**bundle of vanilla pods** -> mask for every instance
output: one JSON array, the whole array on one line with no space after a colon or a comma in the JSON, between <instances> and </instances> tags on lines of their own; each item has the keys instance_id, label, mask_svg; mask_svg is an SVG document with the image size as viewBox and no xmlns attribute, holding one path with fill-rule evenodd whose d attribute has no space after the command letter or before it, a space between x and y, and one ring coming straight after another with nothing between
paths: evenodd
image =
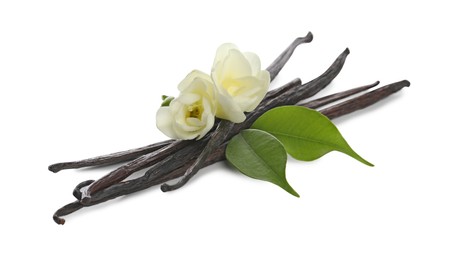
<instances>
[{"instance_id":1,"label":"bundle of vanilla pods","mask_svg":"<svg viewBox=\"0 0 452 260\"><path fill-rule=\"evenodd\" d=\"M300 79L295 79L279 88L269 91L257 108L248 114L244 122L237 124L227 123L223 121L217 122L217 126L208 134L200 140L168 140L142 147L78 161L58 163L49 166L49 170L56 173L61 170L95 166L109 165L125 161L125 164L96 181L92 180L85 181L77 185L73 191L76 201L68 204L57 210L52 217L57 224L65 224L63 217L82 208L91 206L125 195L157 185L163 184L161 187L162 191L170 191L181 187L202 168L225 159L225 149L228 142L231 138L242 130L249 128L260 115L273 108L285 105L297 105L319 110L323 114L329 118L333 119L367 107L411 84L406 79L376 89L379 82L305 102L304 100L313 96L328 85L340 72L349 53L348 49L342 52L325 72L316 78L303 85ZM271 80L275 78L300 44L311 42L313 37L310 32L304 37L296 38L288 47L266 70L269 71ZM126 180L131 174L143 169L147 169L143 176ZM166 182L175 179L179 179L176 185L167 185Z\"/></svg>"}]
</instances>

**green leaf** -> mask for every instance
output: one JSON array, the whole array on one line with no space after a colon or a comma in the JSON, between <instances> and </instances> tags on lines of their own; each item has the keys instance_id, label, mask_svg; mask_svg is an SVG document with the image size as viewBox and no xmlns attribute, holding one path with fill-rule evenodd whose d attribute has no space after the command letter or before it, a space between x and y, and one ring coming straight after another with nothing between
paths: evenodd
<instances>
[{"instance_id":1,"label":"green leaf","mask_svg":"<svg viewBox=\"0 0 452 260\"><path fill-rule=\"evenodd\" d=\"M230 140L226 149L226 159L241 172L249 177L270 182L279 186L294 196L299 197L297 193L289 184L286 179L285 174L287 155L283 145L273 136L263 131L254 129L248 129L242 131Z\"/></svg>"},{"instance_id":2,"label":"green leaf","mask_svg":"<svg viewBox=\"0 0 452 260\"><path fill-rule=\"evenodd\" d=\"M298 106L282 106L270 110L265 113L255 121L251 128L263 130L271 134L281 141L289 154L293 157L299 160L310 161L317 159L329 152L334 150L342 152L369 166L374 165L364 159L351 148L342 136L334 124L325 116L314 110Z\"/></svg>"}]
</instances>

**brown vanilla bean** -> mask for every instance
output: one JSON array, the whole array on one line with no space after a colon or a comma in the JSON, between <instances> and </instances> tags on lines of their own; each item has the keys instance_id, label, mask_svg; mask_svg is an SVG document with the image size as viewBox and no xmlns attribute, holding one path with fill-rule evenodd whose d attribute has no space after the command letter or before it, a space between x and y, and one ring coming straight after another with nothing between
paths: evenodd
<instances>
[{"instance_id":1,"label":"brown vanilla bean","mask_svg":"<svg viewBox=\"0 0 452 260\"><path fill-rule=\"evenodd\" d=\"M336 105L327 108L320 111L321 113L325 115L331 119L365 108L375 103L396 92L405 87L410 86L410 82L406 80L401 80L403 81L396 82L377 89L368 93L362 95L356 98L348 100Z\"/></svg>"},{"instance_id":2,"label":"brown vanilla bean","mask_svg":"<svg viewBox=\"0 0 452 260\"><path fill-rule=\"evenodd\" d=\"M175 151L179 150L195 142L193 141L188 141L178 140L160 149L148 154L142 156L122 166L105 176L91 184L86 192L86 196L89 197L91 193L95 193L95 192L111 185L119 182L123 180L135 172L145 168L158 161L166 157L171 154Z\"/></svg>"},{"instance_id":3,"label":"brown vanilla bean","mask_svg":"<svg viewBox=\"0 0 452 260\"><path fill-rule=\"evenodd\" d=\"M323 74L307 83L302 86L304 90L303 92L297 91L292 90L291 92L285 93L290 103L294 104L299 101L313 96L330 84L335 77L338 75L342 68L348 55L351 53L347 47L338 57L333 63Z\"/></svg>"},{"instance_id":4,"label":"brown vanilla bean","mask_svg":"<svg viewBox=\"0 0 452 260\"><path fill-rule=\"evenodd\" d=\"M84 207L79 201L75 201L64 206L56 211L53 216L54 221L58 224L63 225L65 222L66 221L62 218L61 217L72 213Z\"/></svg>"},{"instance_id":5,"label":"brown vanilla bean","mask_svg":"<svg viewBox=\"0 0 452 260\"><path fill-rule=\"evenodd\" d=\"M74 169L93 166L108 165L122 162L134 159L140 156L153 152L162 148L172 143L175 140L168 140L138 148L123 151L105 155L95 157L82 160L69 162L65 162L53 164L48 167L49 170L55 173L61 170L68 169Z\"/></svg>"},{"instance_id":6,"label":"brown vanilla bean","mask_svg":"<svg viewBox=\"0 0 452 260\"><path fill-rule=\"evenodd\" d=\"M94 194L89 204L82 205L78 200L63 207L56 212L53 217L56 223L60 224L64 224L64 220L61 217L72 213L85 206L91 206L122 196L137 192L182 176L190 165L190 162L194 162L194 158L188 163L179 167L165 175L161 175L157 178L150 178L146 176L131 180L122 182L111 186ZM398 91L404 87L409 86L409 81L401 81L377 89L364 95L367 97L358 96L347 101L341 106L331 106L334 107L343 107L340 109L326 109L322 110L324 115L332 119L339 117L371 105ZM210 155L205 162L204 167L214 163L225 159L224 153L227 143L225 143L213 152ZM361 106L352 105L350 109L342 109L347 105L364 102ZM310 106L316 103L318 100L314 100L304 104ZM338 93L338 95L342 95L344 93ZM79 188L78 189L82 188L82 184Z\"/></svg>"},{"instance_id":7,"label":"brown vanilla bean","mask_svg":"<svg viewBox=\"0 0 452 260\"><path fill-rule=\"evenodd\" d=\"M278 74L290 58L297 46L303 43L308 43L312 41L313 37L312 33L310 32L304 37L300 37L294 40L286 49L276 60L267 68L267 71L269 71L271 80L273 80Z\"/></svg>"},{"instance_id":8,"label":"brown vanilla bean","mask_svg":"<svg viewBox=\"0 0 452 260\"><path fill-rule=\"evenodd\" d=\"M296 105L301 106L308 107L306 108L316 109L329 104L336 101L341 100L347 97L360 93L376 86L379 84L379 81L375 81L377 82L371 84L360 87L355 88L345 91L326 96L312 101L301 101L296 104Z\"/></svg>"},{"instance_id":9,"label":"brown vanilla bean","mask_svg":"<svg viewBox=\"0 0 452 260\"><path fill-rule=\"evenodd\" d=\"M64 169L75 169L85 167L106 165L133 160L143 155L153 152L166 146L175 141L173 139L138 148L128 150L105 155L99 156L78 161L66 162L53 164L48 167L49 170L55 173ZM313 38L312 33L310 32L304 37L300 37L294 40L275 60L266 70L269 71L272 81L288 61L296 48L301 44L311 42ZM275 89L276 90L269 91L264 99L267 100L272 98L285 90Z\"/></svg>"}]
</instances>

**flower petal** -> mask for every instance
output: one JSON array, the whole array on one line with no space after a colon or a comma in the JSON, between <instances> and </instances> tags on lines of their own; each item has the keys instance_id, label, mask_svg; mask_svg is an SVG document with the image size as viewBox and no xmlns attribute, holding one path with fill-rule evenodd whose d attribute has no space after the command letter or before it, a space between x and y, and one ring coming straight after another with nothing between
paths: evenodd
<instances>
[{"instance_id":1,"label":"flower petal","mask_svg":"<svg viewBox=\"0 0 452 260\"><path fill-rule=\"evenodd\" d=\"M249 52L242 53L248 61L252 70L252 75L257 75L261 70L261 63L259 58L255 53Z\"/></svg>"},{"instance_id":2,"label":"flower petal","mask_svg":"<svg viewBox=\"0 0 452 260\"><path fill-rule=\"evenodd\" d=\"M190 105L200 100L201 98L202 97L198 94L192 93L183 93L185 94L181 95L174 100L172 101L175 102L179 102L185 105Z\"/></svg>"},{"instance_id":3,"label":"flower petal","mask_svg":"<svg viewBox=\"0 0 452 260\"><path fill-rule=\"evenodd\" d=\"M225 119L235 123L239 123L243 122L246 118L246 117L238 105L233 100L230 96L226 95L219 95L217 100L218 102L217 110L216 115L219 118Z\"/></svg>"},{"instance_id":4,"label":"flower petal","mask_svg":"<svg viewBox=\"0 0 452 260\"><path fill-rule=\"evenodd\" d=\"M269 86L270 84L270 73L266 70L262 70L258 73L257 77L262 81L263 85ZM268 87L267 88L268 90Z\"/></svg>"},{"instance_id":5,"label":"flower petal","mask_svg":"<svg viewBox=\"0 0 452 260\"><path fill-rule=\"evenodd\" d=\"M215 57L213 66L214 66L218 63L216 62L222 61L229 55L229 51L232 49L238 49L237 46L231 43L224 43L217 48L216 55Z\"/></svg>"},{"instance_id":6,"label":"flower petal","mask_svg":"<svg viewBox=\"0 0 452 260\"><path fill-rule=\"evenodd\" d=\"M243 54L238 50L233 49L229 51L229 55L225 58L223 66L223 71L221 71L220 76L220 80L224 80L226 78L238 78L247 76L251 75L252 71L250 64Z\"/></svg>"},{"instance_id":7,"label":"flower petal","mask_svg":"<svg viewBox=\"0 0 452 260\"><path fill-rule=\"evenodd\" d=\"M261 81L257 78L253 76L249 76L245 77L239 78L230 81L230 86L228 90L228 91L233 98L237 96L244 95L252 95L252 94L257 92L257 89L264 88Z\"/></svg>"},{"instance_id":8,"label":"flower petal","mask_svg":"<svg viewBox=\"0 0 452 260\"><path fill-rule=\"evenodd\" d=\"M173 122L172 117L173 119L172 114L169 107L160 107L157 112L156 119L156 124L158 129L166 135L171 138L178 138L176 133L173 129L173 125L172 127Z\"/></svg>"},{"instance_id":9,"label":"flower petal","mask_svg":"<svg viewBox=\"0 0 452 260\"><path fill-rule=\"evenodd\" d=\"M179 84L178 87L179 91L183 91L190 86L191 86L193 81L197 78L199 78L208 82L212 83L211 77L207 74L201 71L197 70L194 70L188 74Z\"/></svg>"},{"instance_id":10,"label":"flower petal","mask_svg":"<svg viewBox=\"0 0 452 260\"><path fill-rule=\"evenodd\" d=\"M193 132L198 131L200 127L198 126L187 124L189 122L185 121L190 118L186 118L187 119L182 123L177 122L176 127L174 128L176 132L182 131L183 132ZM195 119L194 117L193 119Z\"/></svg>"},{"instance_id":11,"label":"flower petal","mask_svg":"<svg viewBox=\"0 0 452 260\"><path fill-rule=\"evenodd\" d=\"M199 135L200 134L196 131L186 131L182 129L178 128L175 128L175 130L177 134L177 139L190 140L198 137Z\"/></svg>"},{"instance_id":12,"label":"flower petal","mask_svg":"<svg viewBox=\"0 0 452 260\"><path fill-rule=\"evenodd\" d=\"M214 124L215 120L215 117L212 115L208 115L210 116L206 116L205 125L203 129L204 130L201 130L197 139L198 140L205 136L212 128Z\"/></svg>"},{"instance_id":13,"label":"flower petal","mask_svg":"<svg viewBox=\"0 0 452 260\"><path fill-rule=\"evenodd\" d=\"M186 120L186 123L187 121L188 125L193 126L199 128L199 127L203 127L205 124L204 122L197 118L188 117Z\"/></svg>"}]
</instances>

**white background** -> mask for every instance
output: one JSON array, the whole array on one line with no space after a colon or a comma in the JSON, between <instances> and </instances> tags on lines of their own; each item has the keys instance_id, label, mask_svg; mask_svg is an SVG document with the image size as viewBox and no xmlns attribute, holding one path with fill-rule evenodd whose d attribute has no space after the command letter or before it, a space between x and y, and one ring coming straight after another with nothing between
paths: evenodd
<instances>
[{"instance_id":1,"label":"white background","mask_svg":"<svg viewBox=\"0 0 452 260\"><path fill-rule=\"evenodd\" d=\"M223 1L65 1L0 1L0 71L1 159L0 214L1 259L254 259L434 259L452 259L452 179L450 167L450 105L451 17L445 1L377 1L373 3L344 1L273 1L254 3L227 0ZM314 42L299 47L271 88L277 87L297 76L306 82L323 72L346 46L352 50L343 71L322 95L380 80L384 84L405 79L411 80L411 87L373 107L336 120L337 126L355 150L377 166L370 168L340 153L331 153L317 161L308 163L288 160L287 179L302 197L297 199L272 184L248 179L221 162L203 170L185 188L164 194L155 188L79 211L67 217L65 226L57 226L51 216L60 206L73 201L72 189L83 180L100 178L115 167L63 171L57 175L48 171L47 166L52 163L83 158L141 146L167 139L155 128L155 115L162 94L175 95L178 82L194 68L209 72L216 48L223 42L234 42L243 50L258 53L265 68L295 37L305 35L309 30L314 33Z\"/></svg>"}]
</instances>

